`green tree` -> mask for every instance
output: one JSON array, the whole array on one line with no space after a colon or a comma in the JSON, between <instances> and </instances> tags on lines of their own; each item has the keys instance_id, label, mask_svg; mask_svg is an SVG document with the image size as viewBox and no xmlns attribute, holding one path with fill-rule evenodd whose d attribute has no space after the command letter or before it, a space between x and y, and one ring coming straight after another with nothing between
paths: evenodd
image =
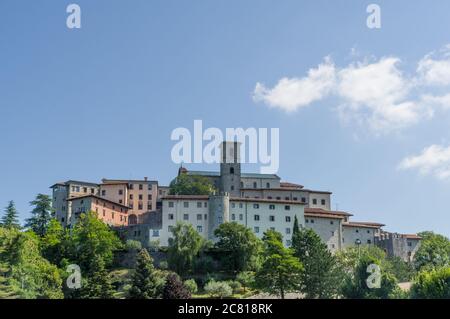
<instances>
[{"instance_id":1,"label":"green tree","mask_svg":"<svg viewBox=\"0 0 450 319\"><path fill-rule=\"evenodd\" d=\"M32 232L21 233L18 229L10 229L0 228L0 262L4 278L7 278L7 284L10 290L15 294L21 298L32 299L38 298L47 299L58 299L63 297L62 290L62 280L58 269L40 255L39 242L39 237Z\"/></svg>"},{"instance_id":2,"label":"green tree","mask_svg":"<svg viewBox=\"0 0 450 319\"><path fill-rule=\"evenodd\" d=\"M189 279L185 281L184 284L191 294L193 294L197 293L198 289L198 286L195 280L193 279Z\"/></svg>"},{"instance_id":3,"label":"green tree","mask_svg":"<svg viewBox=\"0 0 450 319\"><path fill-rule=\"evenodd\" d=\"M14 201L10 201L5 209L5 212L1 220L0 224L2 227L9 228L20 228L20 224L18 218L18 213L15 207Z\"/></svg>"},{"instance_id":4,"label":"green tree","mask_svg":"<svg viewBox=\"0 0 450 319\"><path fill-rule=\"evenodd\" d=\"M297 216L295 214L294 218L294 222L293 229L292 237L294 238L300 231L298 220Z\"/></svg>"},{"instance_id":5,"label":"green tree","mask_svg":"<svg viewBox=\"0 0 450 319\"><path fill-rule=\"evenodd\" d=\"M162 295L163 299L189 299L191 298L191 294L189 290L185 285L180 279L178 275L174 273L172 273L167 276Z\"/></svg>"},{"instance_id":6,"label":"green tree","mask_svg":"<svg viewBox=\"0 0 450 319\"><path fill-rule=\"evenodd\" d=\"M236 276L236 280L241 283L242 286L245 294L247 288L252 287L255 283L255 273L250 271L243 271Z\"/></svg>"},{"instance_id":7,"label":"green tree","mask_svg":"<svg viewBox=\"0 0 450 319\"><path fill-rule=\"evenodd\" d=\"M113 299L114 297L115 291L112 284L112 279L105 267L105 262L100 255L95 255L92 260L90 260L88 271L86 273L78 296L75 292L75 297L82 299Z\"/></svg>"},{"instance_id":8,"label":"green tree","mask_svg":"<svg viewBox=\"0 0 450 319\"><path fill-rule=\"evenodd\" d=\"M215 192L215 188L208 178L198 175L189 175L182 173L174 180L170 183L170 187L169 194L172 195L209 195Z\"/></svg>"},{"instance_id":9,"label":"green tree","mask_svg":"<svg viewBox=\"0 0 450 319\"><path fill-rule=\"evenodd\" d=\"M414 260L415 265L418 270L427 269L438 268L450 266L450 240L445 236L429 231L428 231L417 234L422 237L421 243L419 248L415 255Z\"/></svg>"},{"instance_id":10,"label":"green tree","mask_svg":"<svg viewBox=\"0 0 450 319\"><path fill-rule=\"evenodd\" d=\"M218 240L215 247L221 252L222 260L222 264L229 270L236 272L247 270L252 270L256 269L260 252L262 247L260 239L257 238L253 231L243 225L233 222L231 223L223 223L214 232Z\"/></svg>"},{"instance_id":11,"label":"green tree","mask_svg":"<svg viewBox=\"0 0 450 319\"><path fill-rule=\"evenodd\" d=\"M127 299L151 299L160 297L161 291L164 284L164 280L160 277L162 277L155 269L153 264L153 260L149 254L146 249L141 249L137 256L135 268L132 277L132 285L128 293Z\"/></svg>"},{"instance_id":12,"label":"green tree","mask_svg":"<svg viewBox=\"0 0 450 319\"><path fill-rule=\"evenodd\" d=\"M173 238L169 239L168 258L169 268L170 268L182 276L192 269L194 259L199 253L204 243L203 239L193 227L191 224L183 223L178 223L172 228Z\"/></svg>"},{"instance_id":13,"label":"green tree","mask_svg":"<svg viewBox=\"0 0 450 319\"><path fill-rule=\"evenodd\" d=\"M301 275L302 286L301 291L305 294L307 298L332 298L338 294L338 288L341 280L340 271L338 267L336 259L327 248L318 235L312 229L303 229L295 232L292 241L292 247L294 251L294 255L303 263L304 270Z\"/></svg>"},{"instance_id":14,"label":"green tree","mask_svg":"<svg viewBox=\"0 0 450 319\"><path fill-rule=\"evenodd\" d=\"M450 299L450 267L443 267L439 269L423 270L415 277L411 290L411 297L415 299Z\"/></svg>"},{"instance_id":15,"label":"green tree","mask_svg":"<svg viewBox=\"0 0 450 319\"><path fill-rule=\"evenodd\" d=\"M41 237L43 237L46 232L51 219L52 219L53 213L52 204L50 196L42 194L37 194L36 199L30 202L30 205L34 207L31 213L32 217L26 220L25 226L31 229L35 233Z\"/></svg>"},{"instance_id":16,"label":"green tree","mask_svg":"<svg viewBox=\"0 0 450 319\"><path fill-rule=\"evenodd\" d=\"M80 266L82 270L85 269L90 269L90 265L91 261L98 256L103 260L106 268L107 268L112 264L114 252L123 247L122 244L115 232L110 229L110 227L97 218L97 216L93 211L86 214L81 214L79 220L73 229L68 242L69 259Z\"/></svg>"},{"instance_id":17,"label":"green tree","mask_svg":"<svg viewBox=\"0 0 450 319\"><path fill-rule=\"evenodd\" d=\"M264 243L264 260L261 268L256 274L256 278L255 278L257 287L266 292L278 295L284 300L285 293L299 290L300 286L300 277L303 270L303 267L301 263L293 254L292 250L283 246L281 234L271 230L269 230L264 235L263 241Z\"/></svg>"},{"instance_id":18,"label":"green tree","mask_svg":"<svg viewBox=\"0 0 450 319\"><path fill-rule=\"evenodd\" d=\"M41 240L41 248L43 257L50 261L52 263L56 265L61 266L62 259L67 255L67 244L65 241L67 236L66 232L61 225L57 220L53 218L50 221L46 232L44 236Z\"/></svg>"},{"instance_id":19,"label":"green tree","mask_svg":"<svg viewBox=\"0 0 450 319\"><path fill-rule=\"evenodd\" d=\"M387 270L380 266L380 261L372 257L366 255L361 257L354 270L345 277L342 287L342 296L349 299L384 299L397 298L401 292L397 284L397 279L390 273ZM375 265L379 266L380 271L378 275L369 272L369 265ZM380 277L379 288L375 283L378 276ZM370 285L371 281L374 285ZM372 282L372 277L375 282Z\"/></svg>"}]
</instances>

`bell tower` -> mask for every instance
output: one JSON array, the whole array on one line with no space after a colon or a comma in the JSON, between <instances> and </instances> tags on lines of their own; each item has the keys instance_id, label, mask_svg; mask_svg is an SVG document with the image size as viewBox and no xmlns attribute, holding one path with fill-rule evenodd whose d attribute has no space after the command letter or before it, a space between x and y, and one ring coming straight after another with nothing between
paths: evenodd
<instances>
[{"instance_id":1,"label":"bell tower","mask_svg":"<svg viewBox=\"0 0 450 319\"><path fill-rule=\"evenodd\" d=\"M221 147L221 153L220 176L220 193L228 193L232 197L240 197L241 173L240 150L241 143L233 141L232 142L224 141Z\"/></svg>"}]
</instances>

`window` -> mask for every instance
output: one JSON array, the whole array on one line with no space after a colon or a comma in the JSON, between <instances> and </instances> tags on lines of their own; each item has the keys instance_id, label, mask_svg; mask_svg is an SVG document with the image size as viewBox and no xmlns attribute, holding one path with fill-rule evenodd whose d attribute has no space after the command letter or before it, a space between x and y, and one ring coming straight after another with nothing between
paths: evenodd
<instances>
[{"instance_id":1,"label":"window","mask_svg":"<svg viewBox=\"0 0 450 319\"><path fill-rule=\"evenodd\" d=\"M407 243L408 247L412 247L412 242L408 241Z\"/></svg>"},{"instance_id":2,"label":"window","mask_svg":"<svg viewBox=\"0 0 450 319\"><path fill-rule=\"evenodd\" d=\"M232 192L233 190L234 192L234 186L232 184L230 188Z\"/></svg>"},{"instance_id":3,"label":"window","mask_svg":"<svg viewBox=\"0 0 450 319\"><path fill-rule=\"evenodd\" d=\"M173 220L174 218L174 214L168 214L168 218L169 220Z\"/></svg>"},{"instance_id":4,"label":"window","mask_svg":"<svg viewBox=\"0 0 450 319\"><path fill-rule=\"evenodd\" d=\"M322 205L326 205L326 200L324 199L322 199L321 202Z\"/></svg>"},{"instance_id":5,"label":"window","mask_svg":"<svg viewBox=\"0 0 450 319\"><path fill-rule=\"evenodd\" d=\"M152 195L150 193L148 196L148 200L152 201L150 200L152 200Z\"/></svg>"},{"instance_id":6,"label":"window","mask_svg":"<svg viewBox=\"0 0 450 319\"><path fill-rule=\"evenodd\" d=\"M286 228L285 231L286 234L290 234L291 233L291 229L290 228Z\"/></svg>"},{"instance_id":7,"label":"window","mask_svg":"<svg viewBox=\"0 0 450 319\"><path fill-rule=\"evenodd\" d=\"M334 221L330 221L330 224L333 225L334 223Z\"/></svg>"},{"instance_id":8,"label":"window","mask_svg":"<svg viewBox=\"0 0 450 319\"><path fill-rule=\"evenodd\" d=\"M370 234L370 230L367 230L367 233Z\"/></svg>"},{"instance_id":9,"label":"window","mask_svg":"<svg viewBox=\"0 0 450 319\"><path fill-rule=\"evenodd\" d=\"M87 193L87 187L83 187L83 192L86 193Z\"/></svg>"},{"instance_id":10,"label":"window","mask_svg":"<svg viewBox=\"0 0 450 319\"><path fill-rule=\"evenodd\" d=\"M184 208L188 208L189 206L189 202L184 202L183 204Z\"/></svg>"},{"instance_id":11,"label":"window","mask_svg":"<svg viewBox=\"0 0 450 319\"><path fill-rule=\"evenodd\" d=\"M276 200L281 200L281 197L276 197Z\"/></svg>"},{"instance_id":12,"label":"window","mask_svg":"<svg viewBox=\"0 0 450 319\"><path fill-rule=\"evenodd\" d=\"M197 220L202 220L202 214L197 214Z\"/></svg>"},{"instance_id":13,"label":"window","mask_svg":"<svg viewBox=\"0 0 450 319\"><path fill-rule=\"evenodd\" d=\"M305 219L305 223L309 223L309 220L307 219Z\"/></svg>"},{"instance_id":14,"label":"window","mask_svg":"<svg viewBox=\"0 0 450 319\"><path fill-rule=\"evenodd\" d=\"M291 222L291 217L290 216L286 216L285 218L286 222Z\"/></svg>"},{"instance_id":15,"label":"window","mask_svg":"<svg viewBox=\"0 0 450 319\"><path fill-rule=\"evenodd\" d=\"M201 233L202 231L203 233L203 229L201 225L198 225L197 228L197 232Z\"/></svg>"},{"instance_id":16,"label":"window","mask_svg":"<svg viewBox=\"0 0 450 319\"><path fill-rule=\"evenodd\" d=\"M174 207L174 202L169 202L168 205L171 209L172 208Z\"/></svg>"},{"instance_id":17,"label":"window","mask_svg":"<svg viewBox=\"0 0 450 319\"><path fill-rule=\"evenodd\" d=\"M112 219L114 219L114 212L111 213Z\"/></svg>"},{"instance_id":18,"label":"window","mask_svg":"<svg viewBox=\"0 0 450 319\"><path fill-rule=\"evenodd\" d=\"M188 219L189 221L189 215L188 214L184 214L183 216L183 220L187 221Z\"/></svg>"},{"instance_id":19,"label":"window","mask_svg":"<svg viewBox=\"0 0 450 319\"><path fill-rule=\"evenodd\" d=\"M152 210L152 204L150 203L147 204L147 209L150 210Z\"/></svg>"},{"instance_id":20,"label":"window","mask_svg":"<svg viewBox=\"0 0 450 319\"><path fill-rule=\"evenodd\" d=\"M202 202L197 202L197 208L201 208L202 206Z\"/></svg>"},{"instance_id":21,"label":"window","mask_svg":"<svg viewBox=\"0 0 450 319\"><path fill-rule=\"evenodd\" d=\"M133 203L129 203L129 208L132 209L133 209L134 205L133 207Z\"/></svg>"},{"instance_id":22,"label":"window","mask_svg":"<svg viewBox=\"0 0 450 319\"><path fill-rule=\"evenodd\" d=\"M231 206L233 208L235 208L236 204L235 206L235 203L232 203Z\"/></svg>"},{"instance_id":23,"label":"window","mask_svg":"<svg viewBox=\"0 0 450 319\"><path fill-rule=\"evenodd\" d=\"M152 190L152 185L150 184L148 184L148 190Z\"/></svg>"},{"instance_id":24,"label":"window","mask_svg":"<svg viewBox=\"0 0 450 319\"><path fill-rule=\"evenodd\" d=\"M275 216L274 215L270 215L269 217L269 221L274 222L275 220Z\"/></svg>"},{"instance_id":25,"label":"window","mask_svg":"<svg viewBox=\"0 0 450 319\"><path fill-rule=\"evenodd\" d=\"M290 205L286 205L285 208L285 210L290 210L291 206L290 208Z\"/></svg>"},{"instance_id":26,"label":"window","mask_svg":"<svg viewBox=\"0 0 450 319\"><path fill-rule=\"evenodd\" d=\"M230 174L235 174L235 172L234 167L231 167L230 170Z\"/></svg>"},{"instance_id":27,"label":"window","mask_svg":"<svg viewBox=\"0 0 450 319\"><path fill-rule=\"evenodd\" d=\"M95 189L93 188L91 188L91 194L94 194L95 193Z\"/></svg>"},{"instance_id":28,"label":"window","mask_svg":"<svg viewBox=\"0 0 450 319\"><path fill-rule=\"evenodd\" d=\"M159 237L159 230L153 230L152 237Z\"/></svg>"},{"instance_id":29,"label":"window","mask_svg":"<svg viewBox=\"0 0 450 319\"><path fill-rule=\"evenodd\" d=\"M304 197L302 197L301 200L302 203L306 203L306 198Z\"/></svg>"},{"instance_id":30,"label":"window","mask_svg":"<svg viewBox=\"0 0 450 319\"><path fill-rule=\"evenodd\" d=\"M313 199L313 204L316 205L317 205L317 199Z\"/></svg>"},{"instance_id":31,"label":"window","mask_svg":"<svg viewBox=\"0 0 450 319\"><path fill-rule=\"evenodd\" d=\"M204 206L206 209L207 205L207 202L204 202Z\"/></svg>"},{"instance_id":32,"label":"window","mask_svg":"<svg viewBox=\"0 0 450 319\"><path fill-rule=\"evenodd\" d=\"M204 214L204 220L207 220L208 215L206 214Z\"/></svg>"},{"instance_id":33,"label":"window","mask_svg":"<svg viewBox=\"0 0 450 319\"><path fill-rule=\"evenodd\" d=\"M223 220L222 216L219 216L218 218L218 222L220 225L223 221Z\"/></svg>"},{"instance_id":34,"label":"window","mask_svg":"<svg viewBox=\"0 0 450 319\"><path fill-rule=\"evenodd\" d=\"M336 234L335 233L334 231L331 231L331 235L332 237Z\"/></svg>"},{"instance_id":35,"label":"window","mask_svg":"<svg viewBox=\"0 0 450 319\"><path fill-rule=\"evenodd\" d=\"M314 220L312 219L311 218L310 223L314 223Z\"/></svg>"},{"instance_id":36,"label":"window","mask_svg":"<svg viewBox=\"0 0 450 319\"><path fill-rule=\"evenodd\" d=\"M259 221L260 220L260 216L258 215L254 215L254 219L255 221Z\"/></svg>"},{"instance_id":37,"label":"window","mask_svg":"<svg viewBox=\"0 0 450 319\"><path fill-rule=\"evenodd\" d=\"M259 209L259 204L253 204L253 208L255 209Z\"/></svg>"},{"instance_id":38,"label":"window","mask_svg":"<svg viewBox=\"0 0 450 319\"><path fill-rule=\"evenodd\" d=\"M243 214L239 214L239 220L242 221L243 219Z\"/></svg>"},{"instance_id":39,"label":"window","mask_svg":"<svg viewBox=\"0 0 450 319\"><path fill-rule=\"evenodd\" d=\"M371 240L369 238L367 241L367 244L371 244Z\"/></svg>"},{"instance_id":40,"label":"window","mask_svg":"<svg viewBox=\"0 0 450 319\"><path fill-rule=\"evenodd\" d=\"M129 198L131 199L129 200L133 200L133 194L130 194Z\"/></svg>"},{"instance_id":41,"label":"window","mask_svg":"<svg viewBox=\"0 0 450 319\"><path fill-rule=\"evenodd\" d=\"M61 222L64 222L65 218L63 216L61 219Z\"/></svg>"},{"instance_id":42,"label":"window","mask_svg":"<svg viewBox=\"0 0 450 319\"><path fill-rule=\"evenodd\" d=\"M356 233L359 233L359 231L360 230L356 229Z\"/></svg>"},{"instance_id":43,"label":"window","mask_svg":"<svg viewBox=\"0 0 450 319\"><path fill-rule=\"evenodd\" d=\"M243 187L244 189L244 183L242 182L240 184L242 189Z\"/></svg>"},{"instance_id":44,"label":"window","mask_svg":"<svg viewBox=\"0 0 450 319\"><path fill-rule=\"evenodd\" d=\"M257 188L257 183L255 182L253 182L253 188Z\"/></svg>"},{"instance_id":45,"label":"window","mask_svg":"<svg viewBox=\"0 0 450 319\"><path fill-rule=\"evenodd\" d=\"M118 194L121 195L123 195L123 191L121 188L119 191L118 189Z\"/></svg>"},{"instance_id":46,"label":"window","mask_svg":"<svg viewBox=\"0 0 450 319\"><path fill-rule=\"evenodd\" d=\"M285 197L285 200L290 200L290 197Z\"/></svg>"},{"instance_id":47,"label":"window","mask_svg":"<svg viewBox=\"0 0 450 319\"><path fill-rule=\"evenodd\" d=\"M133 190L134 187L133 184L129 184L129 189L132 190Z\"/></svg>"},{"instance_id":48,"label":"window","mask_svg":"<svg viewBox=\"0 0 450 319\"><path fill-rule=\"evenodd\" d=\"M143 210L143 205L144 204L140 203L138 205L138 210Z\"/></svg>"},{"instance_id":49,"label":"window","mask_svg":"<svg viewBox=\"0 0 450 319\"><path fill-rule=\"evenodd\" d=\"M143 195L141 194L138 195L139 200L143 200Z\"/></svg>"},{"instance_id":50,"label":"window","mask_svg":"<svg viewBox=\"0 0 450 319\"><path fill-rule=\"evenodd\" d=\"M270 188L270 183L266 183L266 188Z\"/></svg>"},{"instance_id":51,"label":"window","mask_svg":"<svg viewBox=\"0 0 450 319\"><path fill-rule=\"evenodd\" d=\"M139 190L143 190L143 184L139 184Z\"/></svg>"},{"instance_id":52,"label":"window","mask_svg":"<svg viewBox=\"0 0 450 319\"><path fill-rule=\"evenodd\" d=\"M268 196L267 199L272 199L272 196Z\"/></svg>"},{"instance_id":53,"label":"window","mask_svg":"<svg viewBox=\"0 0 450 319\"><path fill-rule=\"evenodd\" d=\"M235 221L236 217L235 214L232 214L231 216L231 220L234 221Z\"/></svg>"},{"instance_id":54,"label":"window","mask_svg":"<svg viewBox=\"0 0 450 319\"><path fill-rule=\"evenodd\" d=\"M269 209L271 210L275 210L275 205L271 204L270 206L269 204Z\"/></svg>"},{"instance_id":55,"label":"window","mask_svg":"<svg viewBox=\"0 0 450 319\"><path fill-rule=\"evenodd\" d=\"M254 227L254 231L255 233L259 233L259 227Z\"/></svg>"},{"instance_id":56,"label":"window","mask_svg":"<svg viewBox=\"0 0 450 319\"><path fill-rule=\"evenodd\" d=\"M106 196L106 190L102 190L102 196Z\"/></svg>"},{"instance_id":57,"label":"window","mask_svg":"<svg viewBox=\"0 0 450 319\"><path fill-rule=\"evenodd\" d=\"M335 244L331 244L331 248L334 249L335 248Z\"/></svg>"},{"instance_id":58,"label":"window","mask_svg":"<svg viewBox=\"0 0 450 319\"><path fill-rule=\"evenodd\" d=\"M241 203L239 203L239 208L243 208L243 204Z\"/></svg>"},{"instance_id":59,"label":"window","mask_svg":"<svg viewBox=\"0 0 450 319\"><path fill-rule=\"evenodd\" d=\"M293 200L296 201L299 199L297 197L293 197Z\"/></svg>"}]
</instances>

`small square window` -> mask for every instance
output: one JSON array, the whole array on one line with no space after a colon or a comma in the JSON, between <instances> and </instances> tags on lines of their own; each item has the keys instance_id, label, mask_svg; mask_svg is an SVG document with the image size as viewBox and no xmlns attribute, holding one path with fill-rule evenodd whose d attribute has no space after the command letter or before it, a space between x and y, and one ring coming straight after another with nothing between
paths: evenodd
<instances>
[{"instance_id":1,"label":"small square window","mask_svg":"<svg viewBox=\"0 0 450 319\"><path fill-rule=\"evenodd\" d=\"M184 214L183 216L183 220L187 221L188 219L189 221L189 215L188 214Z\"/></svg>"},{"instance_id":2,"label":"small square window","mask_svg":"<svg viewBox=\"0 0 450 319\"><path fill-rule=\"evenodd\" d=\"M259 227L254 227L254 231L255 233L259 233Z\"/></svg>"},{"instance_id":3,"label":"small square window","mask_svg":"<svg viewBox=\"0 0 450 319\"><path fill-rule=\"evenodd\" d=\"M260 220L260 216L258 215L254 215L254 219L255 221L259 221Z\"/></svg>"},{"instance_id":4,"label":"small square window","mask_svg":"<svg viewBox=\"0 0 450 319\"><path fill-rule=\"evenodd\" d=\"M197 208L201 208L202 206L202 202L197 202Z\"/></svg>"},{"instance_id":5,"label":"small square window","mask_svg":"<svg viewBox=\"0 0 450 319\"><path fill-rule=\"evenodd\" d=\"M188 208L189 206L189 202L184 202L183 204L184 208Z\"/></svg>"},{"instance_id":6,"label":"small square window","mask_svg":"<svg viewBox=\"0 0 450 319\"><path fill-rule=\"evenodd\" d=\"M290 234L291 233L291 229L290 228L286 228L285 232L287 233L285 234Z\"/></svg>"},{"instance_id":7,"label":"small square window","mask_svg":"<svg viewBox=\"0 0 450 319\"><path fill-rule=\"evenodd\" d=\"M270 215L269 217L269 221L274 222L275 220L275 216L274 215Z\"/></svg>"},{"instance_id":8,"label":"small square window","mask_svg":"<svg viewBox=\"0 0 450 319\"><path fill-rule=\"evenodd\" d=\"M271 210L275 210L275 205L271 204L270 206L269 204L269 209Z\"/></svg>"},{"instance_id":9,"label":"small square window","mask_svg":"<svg viewBox=\"0 0 450 319\"><path fill-rule=\"evenodd\" d=\"M203 227L200 225L198 225L197 228L197 232L201 233L202 231L203 233Z\"/></svg>"},{"instance_id":10,"label":"small square window","mask_svg":"<svg viewBox=\"0 0 450 319\"><path fill-rule=\"evenodd\" d=\"M286 222L291 222L291 217L290 216L286 216L285 218Z\"/></svg>"},{"instance_id":11,"label":"small square window","mask_svg":"<svg viewBox=\"0 0 450 319\"><path fill-rule=\"evenodd\" d=\"M234 221L235 221L236 217L236 215L235 214L231 214L231 220Z\"/></svg>"},{"instance_id":12,"label":"small square window","mask_svg":"<svg viewBox=\"0 0 450 319\"><path fill-rule=\"evenodd\" d=\"M285 208L285 210L290 210L291 206L290 205L286 205Z\"/></svg>"},{"instance_id":13,"label":"small square window","mask_svg":"<svg viewBox=\"0 0 450 319\"><path fill-rule=\"evenodd\" d=\"M253 208L255 209L259 209L259 204L253 204Z\"/></svg>"},{"instance_id":14,"label":"small square window","mask_svg":"<svg viewBox=\"0 0 450 319\"><path fill-rule=\"evenodd\" d=\"M168 218L169 220L173 220L174 218L174 214L168 214Z\"/></svg>"},{"instance_id":15,"label":"small square window","mask_svg":"<svg viewBox=\"0 0 450 319\"><path fill-rule=\"evenodd\" d=\"M173 208L174 206L174 202L169 202L168 205L168 207Z\"/></svg>"}]
</instances>

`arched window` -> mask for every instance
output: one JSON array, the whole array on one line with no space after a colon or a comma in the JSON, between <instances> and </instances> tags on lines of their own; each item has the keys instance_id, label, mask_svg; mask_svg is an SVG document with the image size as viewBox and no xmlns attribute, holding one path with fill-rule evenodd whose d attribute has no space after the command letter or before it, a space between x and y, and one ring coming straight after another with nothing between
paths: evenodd
<instances>
[{"instance_id":1,"label":"arched window","mask_svg":"<svg viewBox=\"0 0 450 319\"><path fill-rule=\"evenodd\" d=\"M234 174L235 172L234 167L231 167L230 170L230 174Z\"/></svg>"}]
</instances>

